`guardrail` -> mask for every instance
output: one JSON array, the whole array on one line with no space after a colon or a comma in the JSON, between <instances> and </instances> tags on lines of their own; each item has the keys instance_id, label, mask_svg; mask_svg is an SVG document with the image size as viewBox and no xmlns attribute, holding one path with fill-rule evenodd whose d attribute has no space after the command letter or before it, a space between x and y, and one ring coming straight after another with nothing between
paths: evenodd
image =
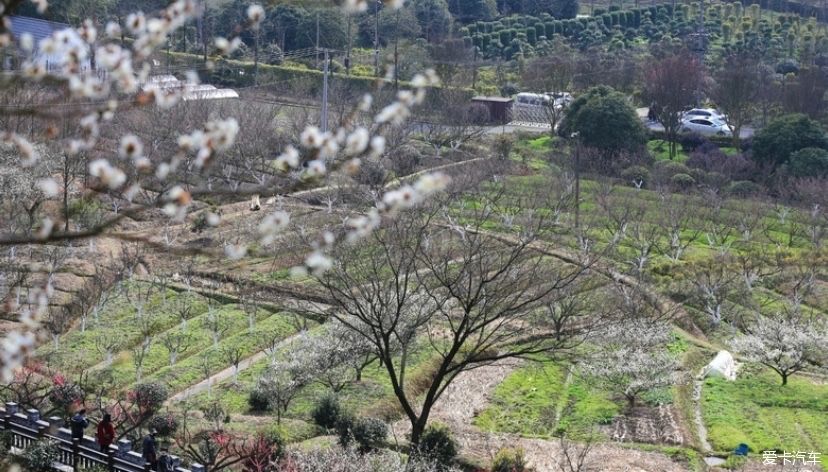
<instances>
[{"instance_id":1,"label":"guardrail","mask_svg":"<svg viewBox=\"0 0 828 472\"><path fill-rule=\"evenodd\" d=\"M46 420L41 419L40 411L28 408L24 413L19 411L19 406L13 402L7 402L4 408L0 407L1 424L0 429L11 432L11 446L18 449L24 449L36 441L43 439L50 439L57 442L60 453L56 470L77 471L82 467L101 466L112 472L151 472L150 464L145 461L140 453L132 451L132 444L129 440L121 439L106 452L102 451L93 437L85 436L80 440L71 438L71 431L63 426L64 421L57 417L51 417ZM206 472L206 468L199 464L191 464L189 469L182 467L180 458L172 456L175 472Z\"/></svg>"}]
</instances>

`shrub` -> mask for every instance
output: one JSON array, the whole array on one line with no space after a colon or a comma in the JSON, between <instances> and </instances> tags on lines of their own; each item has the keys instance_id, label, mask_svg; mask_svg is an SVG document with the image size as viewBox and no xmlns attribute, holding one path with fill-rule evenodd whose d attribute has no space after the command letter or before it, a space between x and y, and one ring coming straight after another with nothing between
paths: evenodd
<instances>
[{"instance_id":1,"label":"shrub","mask_svg":"<svg viewBox=\"0 0 828 472\"><path fill-rule=\"evenodd\" d=\"M802 149L791 154L788 164L786 166L788 173L796 177L821 177L828 176L828 152L824 149L810 147Z\"/></svg>"},{"instance_id":2,"label":"shrub","mask_svg":"<svg viewBox=\"0 0 828 472\"><path fill-rule=\"evenodd\" d=\"M685 165L689 167L703 170L707 172L717 172L724 175L729 179L734 180L747 180L753 177L756 173L756 165L741 154L729 156L714 146L711 150L707 145L703 145L691 154Z\"/></svg>"},{"instance_id":3,"label":"shrub","mask_svg":"<svg viewBox=\"0 0 828 472\"><path fill-rule=\"evenodd\" d=\"M148 421L148 429L155 429L160 437L168 437L175 433L179 426L179 421L174 415L170 414L162 415L155 416Z\"/></svg>"},{"instance_id":4,"label":"shrub","mask_svg":"<svg viewBox=\"0 0 828 472\"><path fill-rule=\"evenodd\" d=\"M267 391L258 387L255 387L249 392L247 401L251 411L256 412L263 412L267 411L271 408L270 397Z\"/></svg>"},{"instance_id":5,"label":"shrub","mask_svg":"<svg viewBox=\"0 0 828 472\"><path fill-rule=\"evenodd\" d=\"M684 133L679 135L678 143L680 144L685 151L689 153L694 151L703 145L710 142L709 140L700 134L691 132L692 133Z\"/></svg>"},{"instance_id":6,"label":"shrub","mask_svg":"<svg viewBox=\"0 0 828 472\"><path fill-rule=\"evenodd\" d=\"M0 430L0 461L7 457L10 452L11 448L13 444L13 435L10 431L6 430Z\"/></svg>"},{"instance_id":7,"label":"shrub","mask_svg":"<svg viewBox=\"0 0 828 472\"><path fill-rule=\"evenodd\" d=\"M761 187L757 184L753 182L749 181L735 181L729 185L727 190L729 194L742 197L754 195L761 191Z\"/></svg>"},{"instance_id":8,"label":"shrub","mask_svg":"<svg viewBox=\"0 0 828 472\"><path fill-rule=\"evenodd\" d=\"M59 452L57 442L50 440L39 440L24 449L18 458L21 466L28 472L50 472L52 469L52 464L59 459Z\"/></svg>"},{"instance_id":9,"label":"shrub","mask_svg":"<svg viewBox=\"0 0 828 472\"><path fill-rule=\"evenodd\" d=\"M776 119L766 127L762 129L754 136L752 154L753 160L760 164L769 166L774 169L787 163L793 153L805 148L828 148L828 139L818 123L801 114L789 114Z\"/></svg>"},{"instance_id":10,"label":"shrub","mask_svg":"<svg viewBox=\"0 0 828 472\"><path fill-rule=\"evenodd\" d=\"M493 461L492 472L528 472L529 470L524 457L524 450L521 448L516 448L506 447L498 450Z\"/></svg>"},{"instance_id":11,"label":"shrub","mask_svg":"<svg viewBox=\"0 0 828 472\"><path fill-rule=\"evenodd\" d=\"M328 393L321 398L312 412L312 416L315 423L319 426L326 429L333 429L337 424L343 415L343 410L336 396L332 393Z\"/></svg>"},{"instance_id":12,"label":"shrub","mask_svg":"<svg viewBox=\"0 0 828 472\"><path fill-rule=\"evenodd\" d=\"M676 187L685 189L695 185L696 181L691 175L684 173L678 173L673 175L670 180L672 185Z\"/></svg>"},{"instance_id":13,"label":"shrub","mask_svg":"<svg viewBox=\"0 0 828 472\"><path fill-rule=\"evenodd\" d=\"M650 174L648 169L642 166L631 166L623 171L621 174L621 178L627 183L633 185L641 187L645 187L650 178Z\"/></svg>"},{"instance_id":14,"label":"shrub","mask_svg":"<svg viewBox=\"0 0 828 472\"><path fill-rule=\"evenodd\" d=\"M151 414L159 409L167 398L168 394L166 387L162 384L158 383L145 383L136 385L130 393L142 414Z\"/></svg>"},{"instance_id":15,"label":"shrub","mask_svg":"<svg viewBox=\"0 0 828 472\"><path fill-rule=\"evenodd\" d=\"M674 176L678 174L689 174L690 170L687 166L681 163L673 161L658 161L655 166L655 179L660 182L664 182L669 180Z\"/></svg>"},{"instance_id":16,"label":"shrub","mask_svg":"<svg viewBox=\"0 0 828 472\"><path fill-rule=\"evenodd\" d=\"M71 406L79 404L83 401L85 394L82 388L77 384L66 382L56 383L49 393L49 399L52 404L59 409L65 412L69 411Z\"/></svg>"},{"instance_id":17,"label":"shrub","mask_svg":"<svg viewBox=\"0 0 828 472\"><path fill-rule=\"evenodd\" d=\"M357 443L359 451L364 453L375 449L379 447L385 439L388 433L388 428L386 423L380 419L372 418L354 418L350 416L346 415L341 417L336 426L339 442L342 447L347 447L353 442Z\"/></svg>"},{"instance_id":18,"label":"shrub","mask_svg":"<svg viewBox=\"0 0 828 472\"><path fill-rule=\"evenodd\" d=\"M451 466L458 453L458 444L453 438L450 431L446 425L435 423L428 426L422 434L418 448L418 454L432 461L444 470Z\"/></svg>"}]
</instances>

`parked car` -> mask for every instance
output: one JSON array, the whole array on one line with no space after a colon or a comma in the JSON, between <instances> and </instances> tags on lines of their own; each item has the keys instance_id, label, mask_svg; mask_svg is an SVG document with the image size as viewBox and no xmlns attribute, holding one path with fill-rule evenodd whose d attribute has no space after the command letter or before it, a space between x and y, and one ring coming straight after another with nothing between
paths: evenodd
<instances>
[{"instance_id":1,"label":"parked car","mask_svg":"<svg viewBox=\"0 0 828 472\"><path fill-rule=\"evenodd\" d=\"M686 118L682 120L680 131L683 132L693 132L707 136L732 136L732 132L723 120L711 119L696 117L688 119Z\"/></svg>"},{"instance_id":2,"label":"parked car","mask_svg":"<svg viewBox=\"0 0 828 472\"><path fill-rule=\"evenodd\" d=\"M687 120L695 118L702 118L710 120L717 120L722 122L726 122L726 116L715 109L711 108L694 108L687 111L683 114L682 118Z\"/></svg>"},{"instance_id":3,"label":"parked car","mask_svg":"<svg viewBox=\"0 0 828 472\"><path fill-rule=\"evenodd\" d=\"M544 93L543 94L537 93L522 92L517 94L514 103L515 110L538 111L544 106L548 106L549 103L553 103L556 108L561 108L569 104L572 100L572 96L566 92Z\"/></svg>"}]
</instances>

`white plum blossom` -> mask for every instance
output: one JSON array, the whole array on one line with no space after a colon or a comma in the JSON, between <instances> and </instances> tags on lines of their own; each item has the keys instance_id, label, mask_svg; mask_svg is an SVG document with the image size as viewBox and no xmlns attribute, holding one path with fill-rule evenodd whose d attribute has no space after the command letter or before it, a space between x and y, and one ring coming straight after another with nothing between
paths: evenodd
<instances>
[{"instance_id":1,"label":"white plum blossom","mask_svg":"<svg viewBox=\"0 0 828 472\"><path fill-rule=\"evenodd\" d=\"M368 130L362 126L350 133L346 139L345 153L349 156L353 156L361 154L365 151L368 146L370 136Z\"/></svg>"},{"instance_id":2,"label":"white plum blossom","mask_svg":"<svg viewBox=\"0 0 828 472\"><path fill-rule=\"evenodd\" d=\"M122 137L119 144L119 155L123 158L128 159L132 159L143 155L143 145L139 138L132 134L127 134Z\"/></svg>"},{"instance_id":3,"label":"white plum blossom","mask_svg":"<svg viewBox=\"0 0 828 472\"><path fill-rule=\"evenodd\" d=\"M111 165L106 159L97 159L89 163L89 174L98 178L101 182L101 183L114 190L122 186L126 181L126 174L120 169Z\"/></svg>"},{"instance_id":4,"label":"white plum blossom","mask_svg":"<svg viewBox=\"0 0 828 472\"><path fill-rule=\"evenodd\" d=\"M370 156L373 158L378 158L384 153L386 145L386 140L384 136L378 135L372 138L370 142Z\"/></svg>"},{"instance_id":5,"label":"white plum blossom","mask_svg":"<svg viewBox=\"0 0 828 472\"><path fill-rule=\"evenodd\" d=\"M292 169L296 169L300 165L299 152L292 146L287 146L282 154L277 157L274 163L276 169L282 172L286 172Z\"/></svg>"},{"instance_id":6,"label":"white plum blossom","mask_svg":"<svg viewBox=\"0 0 828 472\"><path fill-rule=\"evenodd\" d=\"M40 159L40 155L35 149L31 142L16 133L7 133L4 138L5 142L14 145L21 156L21 166L25 168L33 166Z\"/></svg>"},{"instance_id":7,"label":"white plum blossom","mask_svg":"<svg viewBox=\"0 0 828 472\"><path fill-rule=\"evenodd\" d=\"M290 221L290 216L287 212L279 210L268 215L260 222L258 229L259 233L261 236L261 244L266 246L271 244L275 241L276 235L285 229L288 225Z\"/></svg>"},{"instance_id":8,"label":"white plum blossom","mask_svg":"<svg viewBox=\"0 0 828 472\"><path fill-rule=\"evenodd\" d=\"M314 160L307 162L307 166L304 173L303 172L303 177L310 179L318 178L325 175L327 171L324 161L320 160Z\"/></svg>"},{"instance_id":9,"label":"white plum blossom","mask_svg":"<svg viewBox=\"0 0 828 472\"><path fill-rule=\"evenodd\" d=\"M139 11L128 15L125 23L127 28L130 33L138 35L142 33L146 28L146 19L144 13Z\"/></svg>"},{"instance_id":10,"label":"white plum blossom","mask_svg":"<svg viewBox=\"0 0 828 472\"><path fill-rule=\"evenodd\" d=\"M366 11L368 7L367 0L345 0L343 6L346 12L353 14L354 13L361 13Z\"/></svg>"},{"instance_id":11,"label":"white plum blossom","mask_svg":"<svg viewBox=\"0 0 828 472\"><path fill-rule=\"evenodd\" d=\"M60 190L59 186L55 180L51 178L45 178L37 181L37 186L44 194L47 198L51 198L55 197L59 194Z\"/></svg>"},{"instance_id":12,"label":"white plum blossom","mask_svg":"<svg viewBox=\"0 0 828 472\"><path fill-rule=\"evenodd\" d=\"M333 263L330 257L319 251L313 251L305 260L305 265L307 269L312 275L317 276L321 275L332 267Z\"/></svg>"},{"instance_id":13,"label":"white plum blossom","mask_svg":"<svg viewBox=\"0 0 828 472\"><path fill-rule=\"evenodd\" d=\"M247 247L243 245L226 244L224 248L225 255L231 260L238 260L243 258L247 253Z\"/></svg>"},{"instance_id":14,"label":"white plum blossom","mask_svg":"<svg viewBox=\"0 0 828 472\"><path fill-rule=\"evenodd\" d=\"M21 49L22 49L28 53L34 49L34 38L30 33L26 32L21 35L20 40L20 45Z\"/></svg>"},{"instance_id":15,"label":"white plum blossom","mask_svg":"<svg viewBox=\"0 0 828 472\"><path fill-rule=\"evenodd\" d=\"M388 105L377 114L374 121L379 124L389 123L397 125L400 124L410 116L410 110L402 102L395 102Z\"/></svg>"},{"instance_id":16,"label":"white plum blossom","mask_svg":"<svg viewBox=\"0 0 828 472\"><path fill-rule=\"evenodd\" d=\"M300 135L300 142L304 147L309 148L317 148L321 146L324 142L326 138L326 133L322 133L318 127L314 126L309 126L304 129Z\"/></svg>"},{"instance_id":17,"label":"white plum blossom","mask_svg":"<svg viewBox=\"0 0 828 472\"><path fill-rule=\"evenodd\" d=\"M255 30L259 29L261 23L265 17L265 13L264 9L261 5L255 4L251 4L247 9L246 13L247 17L251 24L251 28Z\"/></svg>"},{"instance_id":18,"label":"white plum blossom","mask_svg":"<svg viewBox=\"0 0 828 472\"><path fill-rule=\"evenodd\" d=\"M117 22L111 21L106 24L105 28L105 32L106 36L112 39L116 39L120 37L122 32L120 25Z\"/></svg>"}]
</instances>

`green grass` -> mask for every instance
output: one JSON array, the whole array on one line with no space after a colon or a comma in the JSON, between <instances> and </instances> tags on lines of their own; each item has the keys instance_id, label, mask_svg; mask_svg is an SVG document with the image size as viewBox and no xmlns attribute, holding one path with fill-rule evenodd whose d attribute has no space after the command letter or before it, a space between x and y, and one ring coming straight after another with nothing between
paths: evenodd
<instances>
[{"instance_id":1,"label":"green grass","mask_svg":"<svg viewBox=\"0 0 828 472\"><path fill-rule=\"evenodd\" d=\"M734 382L712 378L705 381L702 397L702 406L709 441L716 451L730 451L741 443L746 443L755 451L769 450L784 451L814 451L823 453L822 464L828 464L825 453L828 449L828 384L819 385L802 376L791 377L787 386L781 386L780 378L769 370L755 373L747 372Z\"/></svg>"},{"instance_id":2,"label":"green grass","mask_svg":"<svg viewBox=\"0 0 828 472\"><path fill-rule=\"evenodd\" d=\"M494 432L515 433L523 436L548 438L563 431L576 436L593 425L609 423L619 412L619 406L610 400L605 392L597 390L574 376L570 384L566 384L566 368L558 364L547 363L531 365L518 369L509 376L495 389L492 404L475 419L475 424L484 430Z\"/></svg>"},{"instance_id":3,"label":"green grass","mask_svg":"<svg viewBox=\"0 0 828 472\"><path fill-rule=\"evenodd\" d=\"M669 142L662 140L652 140L647 143L647 148L657 161L666 160L670 160L669 149ZM677 162L684 162L689 158L688 153L683 149L681 145L677 145L677 154L673 160Z\"/></svg>"}]
</instances>

